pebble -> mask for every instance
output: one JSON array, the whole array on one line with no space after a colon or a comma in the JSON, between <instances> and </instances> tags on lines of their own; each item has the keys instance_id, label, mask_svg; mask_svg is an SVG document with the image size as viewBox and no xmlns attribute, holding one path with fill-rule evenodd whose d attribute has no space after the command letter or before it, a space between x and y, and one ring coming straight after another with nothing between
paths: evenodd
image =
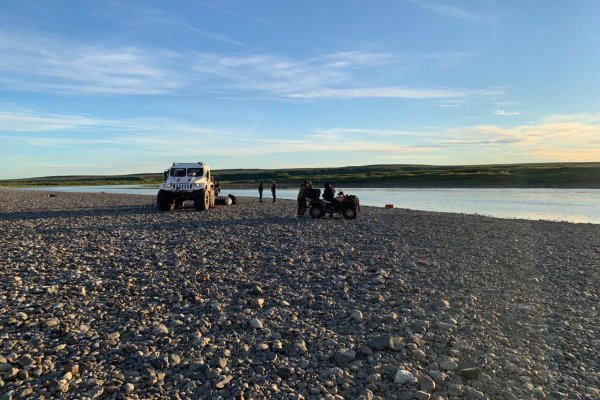
<instances>
[{"instance_id":1,"label":"pebble","mask_svg":"<svg viewBox=\"0 0 600 400\"><path fill-rule=\"evenodd\" d=\"M263 328L263 324L261 320L257 318L252 318L249 323L251 327L257 329L261 329Z\"/></svg>"},{"instance_id":2,"label":"pebble","mask_svg":"<svg viewBox=\"0 0 600 400\"><path fill-rule=\"evenodd\" d=\"M449 360L445 360L440 363L440 367L445 370L450 371L455 371L458 369L458 365L456 362Z\"/></svg>"},{"instance_id":3,"label":"pebble","mask_svg":"<svg viewBox=\"0 0 600 400\"><path fill-rule=\"evenodd\" d=\"M413 383L414 379L414 377L410 371L402 370L398 370L395 375L394 382L395 383L401 385L403 385L409 383Z\"/></svg>"}]
</instances>

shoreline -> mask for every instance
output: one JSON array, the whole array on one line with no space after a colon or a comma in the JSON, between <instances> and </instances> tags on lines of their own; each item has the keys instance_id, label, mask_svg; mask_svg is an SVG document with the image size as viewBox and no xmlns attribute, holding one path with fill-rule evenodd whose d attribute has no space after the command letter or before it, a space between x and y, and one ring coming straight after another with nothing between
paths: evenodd
<instances>
[{"instance_id":1,"label":"shoreline","mask_svg":"<svg viewBox=\"0 0 600 400\"><path fill-rule=\"evenodd\" d=\"M0 270L0 333L5 345L0 351L0 392L17 395L29 391L48 398L62 396L164 398L173 397L222 398L375 398L516 398L542 397L596 399L600 378L597 349L600 317L589 310L600 301L600 266L597 255L600 244L600 225L502 219L472 215L364 207L357 220L294 218L294 200L259 203L242 198L236 206L222 206L205 213L189 209L159 214L150 196L62 192L50 198L45 191L0 190L0 258L5 264Z\"/></svg>"},{"instance_id":2,"label":"shoreline","mask_svg":"<svg viewBox=\"0 0 600 400\"><path fill-rule=\"evenodd\" d=\"M535 216L535 212L529 217L521 215L494 215L494 211L487 213L481 210L477 212L465 212L462 210L446 210L422 209L407 207L397 207L401 209L419 211L471 215L510 220L541 221L557 222L580 223L600 224L600 222L587 215L562 215L554 215L554 218L548 215ZM7 190L53 191L51 186L43 188L36 187L34 188L19 188L11 189L3 188ZM67 191L55 190L56 193L112 193L103 191L96 192L86 191ZM363 206L379 208L383 208L386 203L378 204L363 204ZM237 189L226 186L223 190L223 195L227 194L228 189L235 190L254 190L254 188L248 189ZM359 188L347 187L342 189L350 194L353 189L363 190L368 188ZM240 195L237 197L245 197L249 199L258 197L253 195ZM138 195L150 196L155 196L155 193L140 193ZM297 188L279 188L279 190L293 190ZM139 190L150 190L150 188L146 188L140 187ZM432 188L430 190L448 190L443 188L436 189ZM116 194L127 194L129 193L113 192ZM391 188L376 188L382 190L386 190ZM428 190L427 188L421 188L415 190ZM487 189L481 189L473 188L473 190L489 190ZM509 191L514 189L503 188ZM502 189L488 189L491 190L504 190ZM596 190L594 189L581 189L584 190ZM467 190L458 188L455 190ZM281 196L279 200L285 200ZM534 190L545 190L543 189L531 189ZM134 187L140 185L130 185ZM133 188L134 191L139 188ZM137 195L138 193L130 193ZM151 188L153 190L158 188Z\"/></svg>"}]
</instances>

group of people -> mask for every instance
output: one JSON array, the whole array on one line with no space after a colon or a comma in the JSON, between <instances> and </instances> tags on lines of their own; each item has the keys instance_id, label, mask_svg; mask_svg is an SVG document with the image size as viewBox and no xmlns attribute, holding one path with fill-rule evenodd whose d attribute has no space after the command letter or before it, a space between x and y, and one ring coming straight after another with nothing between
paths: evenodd
<instances>
[{"instance_id":1,"label":"group of people","mask_svg":"<svg viewBox=\"0 0 600 400\"><path fill-rule=\"evenodd\" d=\"M299 218L303 217L306 211L307 207L307 200L309 197L309 190L314 188L311 182L307 180L301 185L298 195L297 200L298 204L297 217ZM337 200L335 196L335 188L327 182L324 186L323 199L330 202L333 202Z\"/></svg>"},{"instance_id":2,"label":"group of people","mask_svg":"<svg viewBox=\"0 0 600 400\"><path fill-rule=\"evenodd\" d=\"M297 214L298 218L303 217L307 209L307 200L309 197L309 190L314 188L309 180L305 180L301 185L297 198L298 205ZM335 188L328 183L324 185L323 199L332 202L336 201L335 194ZM277 186L275 180L272 180L271 186L272 200L274 203L276 200L276 194ZM259 202L263 202L264 181L261 181L258 186Z\"/></svg>"},{"instance_id":3,"label":"group of people","mask_svg":"<svg viewBox=\"0 0 600 400\"><path fill-rule=\"evenodd\" d=\"M259 198L259 202L263 202L264 181L260 181L258 188ZM271 189L272 197L272 201L275 202L276 200L276 192L277 186L275 180L272 180Z\"/></svg>"}]
</instances>

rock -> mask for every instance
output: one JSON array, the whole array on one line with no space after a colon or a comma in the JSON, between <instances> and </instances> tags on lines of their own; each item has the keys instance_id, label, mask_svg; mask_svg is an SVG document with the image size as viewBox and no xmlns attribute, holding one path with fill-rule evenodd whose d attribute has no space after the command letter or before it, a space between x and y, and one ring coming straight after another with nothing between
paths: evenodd
<instances>
[{"instance_id":1,"label":"rock","mask_svg":"<svg viewBox=\"0 0 600 400\"><path fill-rule=\"evenodd\" d=\"M287 379L292 376L294 372L293 369L285 366L281 366L283 367L279 367L276 371L277 375L281 377L283 379Z\"/></svg>"},{"instance_id":2,"label":"rock","mask_svg":"<svg viewBox=\"0 0 600 400\"><path fill-rule=\"evenodd\" d=\"M263 328L263 324L261 320L257 318L252 318L249 323L252 328L257 329L261 329Z\"/></svg>"},{"instance_id":3,"label":"rock","mask_svg":"<svg viewBox=\"0 0 600 400\"><path fill-rule=\"evenodd\" d=\"M135 390L135 386L131 383L126 383L124 386L124 391L127 393L131 393Z\"/></svg>"},{"instance_id":4,"label":"rock","mask_svg":"<svg viewBox=\"0 0 600 400\"><path fill-rule=\"evenodd\" d=\"M12 369L13 368L12 364L4 362L5 363L0 363L0 373L8 371Z\"/></svg>"},{"instance_id":5,"label":"rock","mask_svg":"<svg viewBox=\"0 0 600 400\"><path fill-rule=\"evenodd\" d=\"M398 370L396 373L394 380L394 383L401 385L414 382L414 377L410 371L402 370Z\"/></svg>"},{"instance_id":6,"label":"rock","mask_svg":"<svg viewBox=\"0 0 600 400\"><path fill-rule=\"evenodd\" d=\"M453 324L449 323L442 322L438 322L437 325L437 327L441 330L454 332L457 330L457 326Z\"/></svg>"},{"instance_id":7,"label":"rock","mask_svg":"<svg viewBox=\"0 0 600 400\"><path fill-rule=\"evenodd\" d=\"M349 314L351 318L357 320L361 320L363 319L363 315L361 311L356 309L350 311Z\"/></svg>"},{"instance_id":8,"label":"rock","mask_svg":"<svg viewBox=\"0 0 600 400\"><path fill-rule=\"evenodd\" d=\"M120 333L118 332L113 332L109 334L108 333L107 338L110 340L115 340L120 338Z\"/></svg>"},{"instance_id":9,"label":"rock","mask_svg":"<svg viewBox=\"0 0 600 400\"><path fill-rule=\"evenodd\" d=\"M481 372L479 368L475 367L471 368L466 368L458 370L458 374L463 378L467 379L474 380L478 378Z\"/></svg>"},{"instance_id":10,"label":"rock","mask_svg":"<svg viewBox=\"0 0 600 400\"><path fill-rule=\"evenodd\" d=\"M393 350L397 351L402 349L405 344L401 337L397 336L386 335L382 335L372 339L368 342L369 346L375 350Z\"/></svg>"},{"instance_id":11,"label":"rock","mask_svg":"<svg viewBox=\"0 0 600 400\"><path fill-rule=\"evenodd\" d=\"M367 388L366 388L360 393L360 397L365 400L373 400L373 392Z\"/></svg>"},{"instance_id":12,"label":"rock","mask_svg":"<svg viewBox=\"0 0 600 400\"><path fill-rule=\"evenodd\" d=\"M449 360L444 360L439 364L442 369L449 371L455 371L458 369L458 365L456 362Z\"/></svg>"},{"instance_id":13,"label":"rock","mask_svg":"<svg viewBox=\"0 0 600 400\"><path fill-rule=\"evenodd\" d=\"M420 379L419 388L423 391L428 392L430 393L434 391L436 387L436 385L433 379L428 376L424 376Z\"/></svg>"},{"instance_id":14,"label":"rock","mask_svg":"<svg viewBox=\"0 0 600 400\"><path fill-rule=\"evenodd\" d=\"M414 398L418 400L429 400L431 396L430 394L423 391L418 391L414 393Z\"/></svg>"},{"instance_id":15,"label":"rock","mask_svg":"<svg viewBox=\"0 0 600 400\"><path fill-rule=\"evenodd\" d=\"M257 308L262 308L264 305L265 300L262 298L257 298L253 301L253 305Z\"/></svg>"},{"instance_id":16,"label":"rock","mask_svg":"<svg viewBox=\"0 0 600 400\"><path fill-rule=\"evenodd\" d=\"M232 375L228 375L227 377L215 384L215 388L218 389L224 389L226 385L232 381L233 377Z\"/></svg>"},{"instance_id":17,"label":"rock","mask_svg":"<svg viewBox=\"0 0 600 400\"><path fill-rule=\"evenodd\" d=\"M339 365L346 364L351 362L355 360L356 356L356 351L352 350L347 350L343 349L345 350L337 350L335 354L335 362Z\"/></svg>"},{"instance_id":18,"label":"rock","mask_svg":"<svg viewBox=\"0 0 600 400\"><path fill-rule=\"evenodd\" d=\"M169 330L164 324L160 324L160 323L154 326L152 330L152 333L157 336L163 335L167 335L169 334Z\"/></svg>"},{"instance_id":19,"label":"rock","mask_svg":"<svg viewBox=\"0 0 600 400\"><path fill-rule=\"evenodd\" d=\"M50 318L44 322L44 325L49 328L52 328L58 325L59 325L60 322L58 318Z\"/></svg>"},{"instance_id":20,"label":"rock","mask_svg":"<svg viewBox=\"0 0 600 400\"><path fill-rule=\"evenodd\" d=\"M373 383L380 382L382 377L381 378L381 374L377 373L376 373L369 375L367 378L367 383Z\"/></svg>"}]
</instances>

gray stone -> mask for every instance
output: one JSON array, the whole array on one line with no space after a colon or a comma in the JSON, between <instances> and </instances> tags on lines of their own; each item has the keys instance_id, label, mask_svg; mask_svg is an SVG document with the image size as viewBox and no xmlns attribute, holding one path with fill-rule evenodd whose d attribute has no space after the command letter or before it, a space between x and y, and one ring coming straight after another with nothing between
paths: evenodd
<instances>
[{"instance_id":1,"label":"gray stone","mask_svg":"<svg viewBox=\"0 0 600 400\"><path fill-rule=\"evenodd\" d=\"M356 356L356 351L343 349L344 350L340 350L336 351L335 356L335 362L338 364L346 364L351 362L355 360Z\"/></svg>"},{"instance_id":2,"label":"gray stone","mask_svg":"<svg viewBox=\"0 0 600 400\"><path fill-rule=\"evenodd\" d=\"M414 393L414 398L418 400L429 400L431 396L430 394L423 391L418 391Z\"/></svg>"},{"instance_id":3,"label":"gray stone","mask_svg":"<svg viewBox=\"0 0 600 400\"><path fill-rule=\"evenodd\" d=\"M428 392L430 393L434 391L436 387L435 381L431 378L428 376L423 376L421 379L419 384L419 388L423 391Z\"/></svg>"},{"instance_id":4,"label":"gray stone","mask_svg":"<svg viewBox=\"0 0 600 400\"><path fill-rule=\"evenodd\" d=\"M458 374L463 378L473 380L478 378L481 372L479 368L475 367L471 368L466 368L458 370Z\"/></svg>"},{"instance_id":5,"label":"gray stone","mask_svg":"<svg viewBox=\"0 0 600 400\"><path fill-rule=\"evenodd\" d=\"M372 339L368 343L370 347L376 350L393 350L397 351L402 349L405 344L401 337L397 336L386 335L382 335Z\"/></svg>"}]
</instances>

